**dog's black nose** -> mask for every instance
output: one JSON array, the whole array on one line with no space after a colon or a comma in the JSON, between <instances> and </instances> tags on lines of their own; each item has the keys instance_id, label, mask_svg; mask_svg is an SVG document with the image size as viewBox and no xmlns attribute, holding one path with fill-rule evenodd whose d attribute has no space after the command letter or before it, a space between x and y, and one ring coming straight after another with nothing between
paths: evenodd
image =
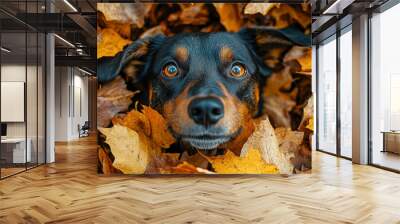
<instances>
[{"instance_id":1,"label":"dog's black nose","mask_svg":"<svg viewBox=\"0 0 400 224\"><path fill-rule=\"evenodd\" d=\"M214 124L218 122L224 115L224 108L222 103L219 99L215 98L205 97L207 98L199 98L195 99L189 104L188 111L189 115L197 124L201 124L206 126Z\"/></svg>"}]
</instances>

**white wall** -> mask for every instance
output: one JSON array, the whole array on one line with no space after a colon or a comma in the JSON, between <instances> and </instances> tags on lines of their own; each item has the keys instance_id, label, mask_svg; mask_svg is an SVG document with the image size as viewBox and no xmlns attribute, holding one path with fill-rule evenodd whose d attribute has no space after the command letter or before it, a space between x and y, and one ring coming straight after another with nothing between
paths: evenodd
<instances>
[{"instance_id":1,"label":"white wall","mask_svg":"<svg viewBox=\"0 0 400 224\"><path fill-rule=\"evenodd\" d=\"M55 141L67 141L79 138L78 125L83 125L85 121L88 121L88 78L81 72L78 69L70 67L56 67L56 76L55 107L55 124L56 128L55 137Z\"/></svg>"},{"instance_id":2,"label":"white wall","mask_svg":"<svg viewBox=\"0 0 400 224\"><path fill-rule=\"evenodd\" d=\"M32 66L28 65L27 67L23 64L3 64L1 67L1 81L15 82L16 81L26 83L26 108L21 108L26 111L27 118L25 122L6 122L7 126L7 137L12 138L25 138L25 135L30 140L33 162L36 162L36 158L38 158L40 163L44 163L44 151L45 146L44 137L45 133L44 128L45 123L44 116L44 94L45 90L43 89L44 85L43 81L44 75L41 67ZM6 110L9 108L1 108L1 110ZM40 155L37 157L36 153Z\"/></svg>"},{"instance_id":3,"label":"white wall","mask_svg":"<svg viewBox=\"0 0 400 224\"><path fill-rule=\"evenodd\" d=\"M26 82L25 78L26 74L26 70L27 68L28 76L27 99L27 112L36 111L37 103L36 83L36 79L31 78L30 74L36 74L36 67L32 66L25 67L25 65L12 64L6 65L1 65L1 81L11 81ZM7 124L7 133L8 137L25 137L25 122L12 122ZM27 128L31 127L36 130L36 126L37 114L35 113L27 113L27 119L29 123ZM28 137L31 132L28 129ZM6 110L8 108L2 108L2 110ZM31 121L35 123L30 125ZM36 131L35 134L36 137Z\"/></svg>"}]
</instances>

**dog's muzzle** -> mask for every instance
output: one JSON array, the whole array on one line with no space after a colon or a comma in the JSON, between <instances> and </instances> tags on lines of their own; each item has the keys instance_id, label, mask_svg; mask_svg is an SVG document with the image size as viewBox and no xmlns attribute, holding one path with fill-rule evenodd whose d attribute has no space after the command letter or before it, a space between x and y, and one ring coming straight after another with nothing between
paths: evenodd
<instances>
[{"instance_id":1,"label":"dog's muzzle","mask_svg":"<svg viewBox=\"0 0 400 224\"><path fill-rule=\"evenodd\" d=\"M196 136L187 137L183 138L184 141L189 143L192 147L203 150L208 150L215 149L220 145L227 142L231 139L231 137L221 136L216 137L204 135L205 136L201 136L195 137Z\"/></svg>"}]
</instances>

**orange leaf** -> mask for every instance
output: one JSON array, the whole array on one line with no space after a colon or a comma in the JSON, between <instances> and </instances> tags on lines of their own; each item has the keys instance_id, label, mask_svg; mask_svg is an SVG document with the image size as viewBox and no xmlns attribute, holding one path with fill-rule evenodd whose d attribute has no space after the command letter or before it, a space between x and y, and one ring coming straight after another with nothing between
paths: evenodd
<instances>
[{"instance_id":1,"label":"orange leaf","mask_svg":"<svg viewBox=\"0 0 400 224\"><path fill-rule=\"evenodd\" d=\"M225 155L221 156L213 157L208 157L208 159L217 173L220 174L275 174L279 173L278 168L274 165L266 164L260 154L259 150L255 149L250 149L244 157L235 156L232 152L228 150Z\"/></svg>"},{"instance_id":2,"label":"orange leaf","mask_svg":"<svg viewBox=\"0 0 400 224\"><path fill-rule=\"evenodd\" d=\"M115 56L118 52L122 51L124 47L132 42L130 40L122 38L119 33L114 30L110 28L106 28L101 30L97 37L97 59L106 56L110 57Z\"/></svg>"},{"instance_id":3,"label":"orange leaf","mask_svg":"<svg viewBox=\"0 0 400 224\"><path fill-rule=\"evenodd\" d=\"M239 31L242 27L242 23L241 14L239 11L238 5L236 4L222 3L215 3L213 4L217 11L220 17L221 23L226 29L227 31L231 32L235 32Z\"/></svg>"},{"instance_id":4,"label":"orange leaf","mask_svg":"<svg viewBox=\"0 0 400 224\"><path fill-rule=\"evenodd\" d=\"M166 122L162 115L150 107L146 106L144 106L143 110L143 114L148 118L150 125L151 131L151 135L150 133L151 138L155 143L163 148L167 148L172 144L176 141L175 140L168 130L168 127Z\"/></svg>"},{"instance_id":5,"label":"orange leaf","mask_svg":"<svg viewBox=\"0 0 400 224\"><path fill-rule=\"evenodd\" d=\"M118 124L129 128L137 132L139 132L143 133L147 136L151 136L151 131L150 122L148 118L142 113L136 110L131 110L131 111L127 113L124 117L115 117L111 120L114 125Z\"/></svg>"},{"instance_id":6,"label":"orange leaf","mask_svg":"<svg viewBox=\"0 0 400 224\"><path fill-rule=\"evenodd\" d=\"M142 113L134 109L127 114L127 115L121 118L119 117L113 117L113 124L119 124L128 127L133 130L144 134L151 139L154 143L163 148L167 148L176 141L170 133L166 122L162 115L150 107L144 105Z\"/></svg>"}]
</instances>

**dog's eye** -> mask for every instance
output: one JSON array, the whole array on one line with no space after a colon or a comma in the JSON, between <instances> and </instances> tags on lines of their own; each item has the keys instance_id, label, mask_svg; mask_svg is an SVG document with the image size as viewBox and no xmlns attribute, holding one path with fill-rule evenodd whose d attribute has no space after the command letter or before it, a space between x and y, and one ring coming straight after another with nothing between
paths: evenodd
<instances>
[{"instance_id":1,"label":"dog's eye","mask_svg":"<svg viewBox=\"0 0 400 224\"><path fill-rule=\"evenodd\" d=\"M230 74L234 77L241 77L245 75L246 73L246 67L245 69L244 65L240 64L234 64L231 68Z\"/></svg>"},{"instance_id":2,"label":"dog's eye","mask_svg":"<svg viewBox=\"0 0 400 224\"><path fill-rule=\"evenodd\" d=\"M163 75L164 75L171 78L176 76L178 73L178 69L176 65L172 64L168 64L164 66L163 71L162 69Z\"/></svg>"}]
</instances>

